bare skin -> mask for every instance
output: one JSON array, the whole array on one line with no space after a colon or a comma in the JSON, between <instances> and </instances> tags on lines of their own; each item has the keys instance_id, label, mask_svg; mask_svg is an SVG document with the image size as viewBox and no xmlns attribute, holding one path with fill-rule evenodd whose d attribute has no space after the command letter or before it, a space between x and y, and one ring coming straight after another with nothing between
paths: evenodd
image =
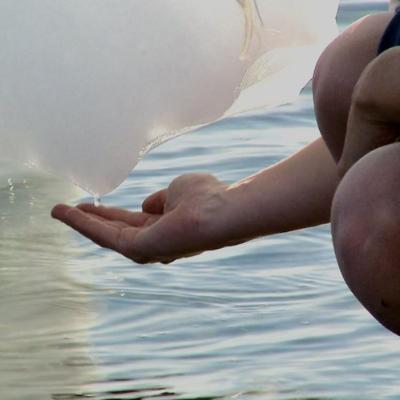
<instances>
[{"instance_id":1,"label":"bare skin","mask_svg":"<svg viewBox=\"0 0 400 400\"><path fill-rule=\"evenodd\" d=\"M400 67L400 51L399 47L393 47L374 59L363 72L355 88L348 123L344 149L339 164L339 172L341 177L364 155L377 148L392 143L397 140L400 134L400 80L397 73Z\"/></svg>"},{"instance_id":2,"label":"bare skin","mask_svg":"<svg viewBox=\"0 0 400 400\"><path fill-rule=\"evenodd\" d=\"M360 77L368 64L376 58L378 45L383 33L393 14L389 13L380 13L361 19L353 24L329 45L320 58L316 70L313 82L314 101L317 120L320 132L336 162L340 159L346 135L349 113L352 102L354 89Z\"/></svg>"},{"instance_id":3,"label":"bare skin","mask_svg":"<svg viewBox=\"0 0 400 400\"><path fill-rule=\"evenodd\" d=\"M333 241L338 262L345 281L358 299L376 319L393 332L400 335L400 272L399 267L400 211L398 173L400 166L400 144L394 142L398 139L400 131L400 79L398 75L400 64L400 49L395 47L372 59L364 69L361 64L353 63L349 74L360 75L349 99L340 106L341 90L346 90L347 85L339 86L339 81L329 80L327 86L330 96L316 97L317 114L322 134L338 164L338 174L344 177L337 190L334 198L331 217ZM334 122L335 104L340 108L350 104L350 109L346 124L345 136L331 134L331 129L341 128L343 121ZM370 17L362 22L357 28L357 32L368 35L362 28L368 28L369 22L374 22L375 28L383 29L393 15L387 13ZM339 63L345 59L335 54L334 43L326 52ZM363 55L358 54L358 60L372 53L366 42ZM329 75L329 71L321 65L320 78ZM337 65L335 70L340 75L350 76ZM369 42L376 46L376 38L374 33ZM338 48L339 54L344 48ZM350 39L346 45L352 44ZM373 33L372 26L369 32Z\"/></svg>"},{"instance_id":4,"label":"bare skin","mask_svg":"<svg viewBox=\"0 0 400 400\"><path fill-rule=\"evenodd\" d=\"M342 181L335 196L332 211L332 231L336 255L341 271L348 286L359 300L376 319L389 329L400 336L400 227L400 183L398 174L400 169L400 143L395 143L380 148L369 153L351 168Z\"/></svg>"},{"instance_id":5,"label":"bare skin","mask_svg":"<svg viewBox=\"0 0 400 400\"><path fill-rule=\"evenodd\" d=\"M400 249L399 245L400 233L400 188L398 177L400 166L400 144L395 142L400 132L400 78L396 75L400 64L400 49L396 47L386 51L370 63L362 75L355 90L349 120L344 150L339 165L339 172L345 176L336 193L332 210L332 228L333 240L339 265L346 282L355 295L377 320L394 332L400 335L400 271L399 266Z\"/></svg>"}]
</instances>

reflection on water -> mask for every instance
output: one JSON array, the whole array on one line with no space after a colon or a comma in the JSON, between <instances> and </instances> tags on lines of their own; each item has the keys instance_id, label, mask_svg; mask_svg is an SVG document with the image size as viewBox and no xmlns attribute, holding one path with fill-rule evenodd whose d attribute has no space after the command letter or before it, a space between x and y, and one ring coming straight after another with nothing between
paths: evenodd
<instances>
[{"instance_id":1,"label":"reflection on water","mask_svg":"<svg viewBox=\"0 0 400 400\"><path fill-rule=\"evenodd\" d=\"M36 175L28 170L24 170L4 161L1 165L0 184L0 341L0 399L17 399L42 400L51 399L53 394L69 391L77 392L81 383L85 382L94 374L92 362L88 353L87 332L93 321L88 305L88 298L77 282L68 275L67 266L71 257L79 257L79 253L73 254L68 247L68 238L65 229L52 221L49 216L49 209L60 196L65 199L74 197L78 194L76 189L52 179Z\"/></svg>"},{"instance_id":2,"label":"reflection on water","mask_svg":"<svg viewBox=\"0 0 400 400\"><path fill-rule=\"evenodd\" d=\"M111 252L99 248L49 218L53 203L92 200L65 183L2 163L0 172L0 400L71 400L84 399L107 400L172 399L311 400L399 400L398 372L400 368L400 346L397 338L377 324L348 291L337 269L327 226L254 241L245 245L209 253L165 267L157 266L139 267ZM138 208L144 197L168 184L173 177L188 171L211 172L227 182L235 181L281 159L318 136L309 88L296 104L221 122L207 129L177 139L150 153L121 187L102 201L107 205ZM340 10L342 26L371 10L383 9L383 3L359 3Z\"/></svg>"}]
</instances>

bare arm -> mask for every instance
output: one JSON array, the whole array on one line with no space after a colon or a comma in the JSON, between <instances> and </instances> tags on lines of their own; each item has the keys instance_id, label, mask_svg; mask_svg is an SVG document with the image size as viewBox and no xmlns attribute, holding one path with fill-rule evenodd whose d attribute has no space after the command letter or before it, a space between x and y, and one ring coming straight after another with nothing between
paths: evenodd
<instances>
[{"instance_id":1,"label":"bare arm","mask_svg":"<svg viewBox=\"0 0 400 400\"><path fill-rule=\"evenodd\" d=\"M238 236L245 236L252 237L279 233L317 225L329 222L332 197L339 182L336 165L322 139L318 139L290 157L242 181L227 188L226 192L233 209L241 216L237 226Z\"/></svg>"},{"instance_id":2,"label":"bare arm","mask_svg":"<svg viewBox=\"0 0 400 400\"><path fill-rule=\"evenodd\" d=\"M328 222L329 218L331 201L338 182L336 167L322 139L318 139L291 157L240 182L229 186L208 175L192 174L184 175L174 180L169 187L150 196L143 204L143 211L134 213L124 210L84 205L73 208L63 205L56 206L51 215L67 224L103 247L110 248L139 263L158 262L168 262L205 251L239 243L261 236L293 230Z\"/></svg>"}]
</instances>

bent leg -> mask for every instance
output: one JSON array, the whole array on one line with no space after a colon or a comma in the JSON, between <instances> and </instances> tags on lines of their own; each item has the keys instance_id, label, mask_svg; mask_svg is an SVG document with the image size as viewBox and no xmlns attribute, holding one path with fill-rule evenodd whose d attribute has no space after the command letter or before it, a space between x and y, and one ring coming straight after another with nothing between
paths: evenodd
<instances>
[{"instance_id":1,"label":"bent leg","mask_svg":"<svg viewBox=\"0 0 400 400\"><path fill-rule=\"evenodd\" d=\"M400 66L400 47L393 47L383 53L367 66L361 76L354 90L343 152L339 164L339 172L341 176L358 160L370 151L395 141L400 133L400 78L399 74Z\"/></svg>"},{"instance_id":2,"label":"bent leg","mask_svg":"<svg viewBox=\"0 0 400 400\"><path fill-rule=\"evenodd\" d=\"M313 81L313 90L316 116L320 131L335 161L339 160L342 152L353 91L356 84L365 68L377 55L378 45L385 30L393 15L392 13L382 13L369 16L358 21L351 26L330 44L321 56L317 64Z\"/></svg>"},{"instance_id":3,"label":"bent leg","mask_svg":"<svg viewBox=\"0 0 400 400\"><path fill-rule=\"evenodd\" d=\"M362 304L369 310L374 317L390 330L400 335L400 181L399 177L400 165L400 143L395 143L380 148L369 153L354 165L345 176L339 186L334 198L332 212L332 231L335 250L338 262L344 278L349 287Z\"/></svg>"}]
</instances>

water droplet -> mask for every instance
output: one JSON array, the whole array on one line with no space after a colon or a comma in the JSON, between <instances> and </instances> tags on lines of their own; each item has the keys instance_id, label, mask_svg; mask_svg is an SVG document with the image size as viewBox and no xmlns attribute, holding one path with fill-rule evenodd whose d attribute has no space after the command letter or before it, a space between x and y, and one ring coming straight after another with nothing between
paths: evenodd
<instances>
[{"instance_id":1,"label":"water droplet","mask_svg":"<svg viewBox=\"0 0 400 400\"><path fill-rule=\"evenodd\" d=\"M101 204L101 200L100 196L94 196L94 203L95 207L99 207Z\"/></svg>"},{"instance_id":2,"label":"water droplet","mask_svg":"<svg viewBox=\"0 0 400 400\"><path fill-rule=\"evenodd\" d=\"M12 177L8 179L9 191L9 202L10 204L14 204L15 202L14 182L13 183Z\"/></svg>"}]
</instances>

